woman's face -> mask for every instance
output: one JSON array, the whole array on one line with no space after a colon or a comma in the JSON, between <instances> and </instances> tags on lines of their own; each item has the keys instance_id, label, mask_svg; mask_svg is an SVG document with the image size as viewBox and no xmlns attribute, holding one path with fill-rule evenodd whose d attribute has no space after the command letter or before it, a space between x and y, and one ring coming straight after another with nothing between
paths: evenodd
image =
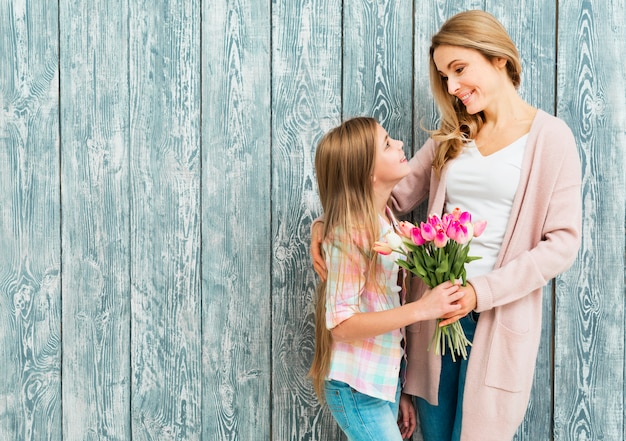
<instances>
[{"instance_id":1,"label":"woman's face","mask_svg":"<svg viewBox=\"0 0 626 441\"><path fill-rule=\"evenodd\" d=\"M507 81L511 83L506 71L506 59L500 58L489 61L478 51L457 46L441 45L436 48L433 53L433 60L447 88L448 93L458 98L466 107L468 114L474 114L483 111L495 104Z\"/></svg>"}]
</instances>

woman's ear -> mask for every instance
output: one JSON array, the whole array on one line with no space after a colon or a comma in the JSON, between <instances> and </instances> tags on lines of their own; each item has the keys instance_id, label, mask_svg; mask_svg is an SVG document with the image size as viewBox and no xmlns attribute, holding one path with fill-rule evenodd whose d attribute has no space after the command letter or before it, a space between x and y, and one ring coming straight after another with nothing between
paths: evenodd
<instances>
[{"instance_id":1,"label":"woman's ear","mask_svg":"<svg viewBox=\"0 0 626 441\"><path fill-rule=\"evenodd\" d=\"M506 58L500 57L498 57L493 60L494 65L498 68L505 68L508 60Z\"/></svg>"}]
</instances>

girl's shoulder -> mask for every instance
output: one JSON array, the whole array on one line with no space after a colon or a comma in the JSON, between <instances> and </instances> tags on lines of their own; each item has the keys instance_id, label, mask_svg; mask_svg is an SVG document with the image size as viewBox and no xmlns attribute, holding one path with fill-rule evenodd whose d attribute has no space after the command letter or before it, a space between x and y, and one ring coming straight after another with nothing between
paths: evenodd
<instances>
[{"instance_id":1,"label":"girl's shoulder","mask_svg":"<svg viewBox=\"0 0 626 441\"><path fill-rule=\"evenodd\" d=\"M347 229L337 226L330 231L324 242L328 246L333 246L348 250L353 249L359 249L364 250L370 248L370 241L367 230L364 226L359 226L357 225Z\"/></svg>"}]
</instances>

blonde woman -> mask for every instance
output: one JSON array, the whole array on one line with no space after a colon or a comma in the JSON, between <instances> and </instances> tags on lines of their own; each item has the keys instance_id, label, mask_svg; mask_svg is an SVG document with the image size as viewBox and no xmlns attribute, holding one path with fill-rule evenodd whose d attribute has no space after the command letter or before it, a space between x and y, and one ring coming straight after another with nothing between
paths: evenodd
<instances>
[{"instance_id":1,"label":"blonde woman","mask_svg":"<svg viewBox=\"0 0 626 441\"><path fill-rule=\"evenodd\" d=\"M415 427L415 411L408 396L400 397L404 362L403 329L406 325L457 311L461 307L456 303L460 298L458 286L447 282L435 288L416 302L403 305L401 288L398 284L399 267L395 262L397 255L380 255L372 249L375 242L394 232L396 219L387 205L393 187L410 172L401 141L393 140L373 118L358 117L347 121L324 136L317 149L315 162L319 193L325 215L323 243L329 277L318 287L316 313L316 350L310 373L320 401L325 401L338 424L351 441L399 441L411 435ZM398 417L400 401L402 401L400 421Z\"/></svg>"},{"instance_id":2,"label":"blonde woman","mask_svg":"<svg viewBox=\"0 0 626 441\"><path fill-rule=\"evenodd\" d=\"M470 254L483 256L467 266L468 285L461 288L460 310L445 315L443 325L460 320L466 334L473 342L468 359L455 362L448 356L437 356L427 349L436 324L432 321L409 326L407 332L408 367L405 391L415 396L423 434L426 441L500 441L512 439L525 414L529 400L541 331L542 289L551 279L572 265L580 245L581 221L581 167L573 135L564 122L528 104L518 94L521 66L517 49L504 28L492 15L482 11L466 11L451 17L432 38L430 52L430 76L432 92L441 114L440 127L409 162L410 172L392 191L393 204L399 213L408 213L428 197L428 212L442 214L458 206L489 223L481 237L472 241ZM312 234L312 254L316 271L324 279L326 269L320 255L319 225L315 225ZM413 299L419 299L424 289L415 278Z\"/></svg>"}]
</instances>

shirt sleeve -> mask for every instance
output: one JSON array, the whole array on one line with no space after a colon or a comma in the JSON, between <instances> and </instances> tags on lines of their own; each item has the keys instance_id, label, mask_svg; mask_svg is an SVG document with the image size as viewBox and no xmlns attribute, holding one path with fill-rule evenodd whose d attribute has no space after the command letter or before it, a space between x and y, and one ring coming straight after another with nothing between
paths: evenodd
<instances>
[{"instance_id":1,"label":"shirt sleeve","mask_svg":"<svg viewBox=\"0 0 626 441\"><path fill-rule=\"evenodd\" d=\"M435 151L438 144L430 137L426 142L414 155L409 162L411 172L397 184L392 191L391 200L393 207L398 213L403 214L410 212L414 209L429 196L430 182Z\"/></svg>"},{"instance_id":2,"label":"shirt sleeve","mask_svg":"<svg viewBox=\"0 0 626 441\"><path fill-rule=\"evenodd\" d=\"M325 245L326 250L326 262L328 270L328 275L326 285L326 325L328 329L332 329L360 311L360 296L365 284L366 275L362 257L357 247L353 245L331 243Z\"/></svg>"}]
</instances>

